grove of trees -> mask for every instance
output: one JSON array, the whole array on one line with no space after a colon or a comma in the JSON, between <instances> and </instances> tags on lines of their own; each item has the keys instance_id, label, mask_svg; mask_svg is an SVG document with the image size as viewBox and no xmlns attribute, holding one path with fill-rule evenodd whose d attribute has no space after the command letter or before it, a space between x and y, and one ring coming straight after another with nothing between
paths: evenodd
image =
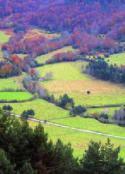
<instances>
[{"instance_id":1,"label":"grove of trees","mask_svg":"<svg viewBox=\"0 0 125 174\"><path fill-rule=\"evenodd\" d=\"M91 61L86 68L86 73L87 73L97 78L104 80L113 82L118 83L125 83L125 67L123 66L119 67L115 65L109 65L104 59L100 58L97 59L92 61Z\"/></svg>"}]
</instances>

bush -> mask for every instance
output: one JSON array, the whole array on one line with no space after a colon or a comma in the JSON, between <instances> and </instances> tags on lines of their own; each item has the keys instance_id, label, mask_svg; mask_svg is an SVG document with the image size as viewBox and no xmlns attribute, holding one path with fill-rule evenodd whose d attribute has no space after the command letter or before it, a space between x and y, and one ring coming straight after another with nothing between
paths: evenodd
<instances>
[{"instance_id":1,"label":"bush","mask_svg":"<svg viewBox=\"0 0 125 174\"><path fill-rule=\"evenodd\" d=\"M27 110L27 114L31 115L29 116L34 116L35 114L34 110L30 109L31 110Z\"/></svg>"},{"instance_id":2,"label":"bush","mask_svg":"<svg viewBox=\"0 0 125 174\"><path fill-rule=\"evenodd\" d=\"M52 95L46 94L48 95L42 98L44 99L51 103L56 104L58 103L55 98L54 95Z\"/></svg>"},{"instance_id":3,"label":"bush","mask_svg":"<svg viewBox=\"0 0 125 174\"><path fill-rule=\"evenodd\" d=\"M11 112L13 109L13 107L9 105L5 105L1 108L5 111L7 111Z\"/></svg>"},{"instance_id":4,"label":"bush","mask_svg":"<svg viewBox=\"0 0 125 174\"><path fill-rule=\"evenodd\" d=\"M74 116L78 115L83 116L84 112L86 112L86 108L80 105L78 106L73 107L70 111L70 115L73 116Z\"/></svg>"},{"instance_id":5,"label":"bush","mask_svg":"<svg viewBox=\"0 0 125 174\"><path fill-rule=\"evenodd\" d=\"M113 116L113 118L117 124L121 125L125 125L125 106L122 107L118 110L116 110Z\"/></svg>"},{"instance_id":6,"label":"bush","mask_svg":"<svg viewBox=\"0 0 125 174\"><path fill-rule=\"evenodd\" d=\"M109 117L108 114L104 113L101 113L99 117L101 119L108 120Z\"/></svg>"},{"instance_id":7,"label":"bush","mask_svg":"<svg viewBox=\"0 0 125 174\"><path fill-rule=\"evenodd\" d=\"M24 119L28 119L29 117L33 117L35 114L34 110L30 109L32 110L23 111L21 115L22 118Z\"/></svg>"},{"instance_id":8,"label":"bush","mask_svg":"<svg viewBox=\"0 0 125 174\"><path fill-rule=\"evenodd\" d=\"M64 94L64 95L60 97L57 105L65 109L73 108L74 106L74 102L72 98L71 98L66 94Z\"/></svg>"}]
</instances>

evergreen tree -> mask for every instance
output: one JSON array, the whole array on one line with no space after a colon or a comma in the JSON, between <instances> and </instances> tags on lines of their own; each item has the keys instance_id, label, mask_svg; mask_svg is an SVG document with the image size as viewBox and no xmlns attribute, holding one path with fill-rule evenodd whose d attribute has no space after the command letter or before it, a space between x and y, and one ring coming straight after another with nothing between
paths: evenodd
<instances>
[{"instance_id":1,"label":"evergreen tree","mask_svg":"<svg viewBox=\"0 0 125 174\"><path fill-rule=\"evenodd\" d=\"M8 161L8 159L4 151L5 150L0 149L0 174L15 174L14 167L11 163L9 159Z\"/></svg>"},{"instance_id":2,"label":"evergreen tree","mask_svg":"<svg viewBox=\"0 0 125 174\"><path fill-rule=\"evenodd\" d=\"M73 154L73 149L72 149L70 144L66 145L64 145L59 139L55 145L54 149L53 153L54 152L53 156L54 156L53 162L53 166L56 166L53 169L53 173L51 174L76 174L76 169L78 166L77 161L78 160L74 159Z\"/></svg>"},{"instance_id":3,"label":"evergreen tree","mask_svg":"<svg viewBox=\"0 0 125 174\"><path fill-rule=\"evenodd\" d=\"M114 147L111 143L109 139L105 145L100 144L102 143L92 142L90 143L87 151L86 151L84 156L82 160L81 161L81 167L80 174L84 174L82 173L89 174L124 174L125 172L125 167L122 159L120 158L119 157L120 148L114 148Z\"/></svg>"},{"instance_id":4,"label":"evergreen tree","mask_svg":"<svg viewBox=\"0 0 125 174\"><path fill-rule=\"evenodd\" d=\"M66 94L65 94L59 98L59 100L58 105L63 108L65 108L65 109L74 107L74 102L72 98L71 98Z\"/></svg>"},{"instance_id":5,"label":"evergreen tree","mask_svg":"<svg viewBox=\"0 0 125 174\"><path fill-rule=\"evenodd\" d=\"M20 170L19 173L22 174L36 174L36 173L32 168L30 163L26 162L26 164L25 162L23 166Z\"/></svg>"}]
</instances>

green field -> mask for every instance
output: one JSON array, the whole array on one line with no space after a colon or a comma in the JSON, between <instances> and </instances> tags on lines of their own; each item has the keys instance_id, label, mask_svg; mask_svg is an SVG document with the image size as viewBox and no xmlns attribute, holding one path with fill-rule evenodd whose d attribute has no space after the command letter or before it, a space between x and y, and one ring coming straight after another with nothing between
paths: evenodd
<instances>
[{"instance_id":1,"label":"green field","mask_svg":"<svg viewBox=\"0 0 125 174\"><path fill-rule=\"evenodd\" d=\"M32 96L30 93L26 92L0 92L0 100L4 100L9 101L15 100L19 101L23 100L27 100L33 97Z\"/></svg>"},{"instance_id":2,"label":"green field","mask_svg":"<svg viewBox=\"0 0 125 174\"><path fill-rule=\"evenodd\" d=\"M44 76L46 73L51 72L52 72L53 76L52 81L57 81L55 80L62 81L71 81L83 79L83 80L87 80L87 76L83 76L83 75L78 68L74 66L74 63L56 63L58 64L54 64L46 65L47 66L37 68L38 72L39 70L40 76Z\"/></svg>"},{"instance_id":3,"label":"green field","mask_svg":"<svg viewBox=\"0 0 125 174\"><path fill-rule=\"evenodd\" d=\"M68 112L64 110L54 106L53 104L49 104L49 103L43 100L38 99L31 102L27 102L18 104L16 103L10 105L14 108L14 112L17 114L21 114L24 110L30 109L34 109L36 114L35 118L46 120L48 120L52 122L70 126L71 127L75 127L77 128L91 130L104 133L121 136L125 136L125 128L113 125L109 125L103 124L93 119L86 119L78 117L73 118L68 116ZM66 143L70 142L75 151L74 150L74 155L76 156L80 156L82 155L90 140L98 141L102 141L102 142L106 141L107 137L85 133L83 133L75 131L69 129L59 128L52 126L45 126L45 129L49 135L49 138L55 141L59 138L65 143ZM125 153L125 147L124 140L120 140L115 138L111 138L112 142L117 146L121 145L122 150L120 155L124 157ZM36 123L31 123L31 125L36 125ZM93 138L94 135L94 140Z\"/></svg>"},{"instance_id":4,"label":"green field","mask_svg":"<svg viewBox=\"0 0 125 174\"><path fill-rule=\"evenodd\" d=\"M41 83L49 92L55 94L57 97L65 93L66 93L72 97L73 97L76 103L77 104L81 104L87 106L97 106L111 104L125 104L125 90L124 86L108 82L95 79L90 76L83 73L82 74L79 67L82 63L85 67L85 63L81 62L73 63L63 63L48 65L36 69L39 71L41 77L45 75L48 72L52 72L53 76L53 78L52 79L48 81L42 82ZM91 93L89 96L86 91L90 91Z\"/></svg>"},{"instance_id":5,"label":"green field","mask_svg":"<svg viewBox=\"0 0 125 174\"><path fill-rule=\"evenodd\" d=\"M72 130L67 129L59 128L53 126L49 127L51 126L46 126L45 129L49 135L50 139L53 139L51 140L55 141L59 138L63 139L62 140L65 144L70 142L71 143L74 150L74 155L78 157L81 157L83 154L85 149L87 149L88 145L91 140L98 141L98 142L101 141L103 143L105 143L107 139L107 138L103 136L90 134L77 132ZM116 144L114 145L116 146L120 146L121 148L121 152L120 156L124 158L125 158L125 140L120 140L112 138L111 139L112 143Z\"/></svg>"},{"instance_id":6,"label":"green field","mask_svg":"<svg viewBox=\"0 0 125 174\"><path fill-rule=\"evenodd\" d=\"M108 59L107 57L106 59L109 64L115 64L119 66L121 65L125 65L125 53L121 53L117 54L115 54L111 55Z\"/></svg>"},{"instance_id":7,"label":"green field","mask_svg":"<svg viewBox=\"0 0 125 174\"><path fill-rule=\"evenodd\" d=\"M87 118L75 117L71 118L73 117L70 117L66 119L55 120L54 122L69 126L81 129L89 130L103 133L110 134L114 135L121 136L125 137L125 129L124 127L116 126L118 125L108 124L104 124L94 119Z\"/></svg>"},{"instance_id":8,"label":"green field","mask_svg":"<svg viewBox=\"0 0 125 174\"><path fill-rule=\"evenodd\" d=\"M7 79L3 78L5 79L0 79L0 90L5 90L3 91L10 90L14 90L23 89L22 81L23 77L21 76L17 77L12 77Z\"/></svg>"},{"instance_id":9,"label":"green field","mask_svg":"<svg viewBox=\"0 0 125 174\"><path fill-rule=\"evenodd\" d=\"M83 154L85 149L87 149L89 142L92 140L99 142L100 140L103 143L105 143L107 139L108 138L100 135L98 135L85 133L63 128L52 126L44 125L45 130L48 134L50 139L55 142L60 138L63 142L64 144L71 143L72 146L74 150L74 155L78 157L81 157ZM121 151L120 156L124 158L125 158L125 141L123 140L112 138L111 139L112 143L116 144L115 145L115 146L119 146L121 147ZM36 126L36 123L30 122L31 127L32 126Z\"/></svg>"},{"instance_id":10,"label":"green field","mask_svg":"<svg viewBox=\"0 0 125 174\"><path fill-rule=\"evenodd\" d=\"M5 34L5 32L4 31L0 31L0 44L4 44L4 43L8 42L8 41L10 37L9 35Z\"/></svg>"},{"instance_id":11,"label":"green field","mask_svg":"<svg viewBox=\"0 0 125 174\"><path fill-rule=\"evenodd\" d=\"M14 112L18 114L21 114L24 110L33 109L35 112L35 116L37 119L48 120L54 120L62 118L69 117L69 115L68 111L66 111L58 107L57 107L54 105L45 101L46 100L39 99L34 100L29 102L19 103L21 104L15 103L14 103L10 105L14 108ZM0 105L2 106L1 103Z\"/></svg>"}]
</instances>

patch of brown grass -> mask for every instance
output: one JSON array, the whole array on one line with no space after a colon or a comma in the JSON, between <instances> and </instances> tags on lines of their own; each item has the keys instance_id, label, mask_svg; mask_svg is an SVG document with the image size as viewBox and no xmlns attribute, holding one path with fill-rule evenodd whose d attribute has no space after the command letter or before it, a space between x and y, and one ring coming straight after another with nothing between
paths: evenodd
<instances>
[{"instance_id":1,"label":"patch of brown grass","mask_svg":"<svg viewBox=\"0 0 125 174\"><path fill-rule=\"evenodd\" d=\"M106 82L99 80L93 79L89 79L87 80L83 80L67 81L52 81L43 85L51 92L60 93L63 92L63 93L66 92L81 92L86 93L87 90L89 90L93 93L96 94L100 94L104 93L108 94L120 92L121 94L122 92L125 93L125 90L123 86L118 85L107 82Z\"/></svg>"},{"instance_id":2,"label":"patch of brown grass","mask_svg":"<svg viewBox=\"0 0 125 174\"><path fill-rule=\"evenodd\" d=\"M35 29L29 29L31 30L27 30L29 31L25 34L24 39L33 40L31 39L36 39L40 37L45 37L47 39L52 39L60 36L61 35L54 33L56 34L51 34L41 30Z\"/></svg>"}]
</instances>

